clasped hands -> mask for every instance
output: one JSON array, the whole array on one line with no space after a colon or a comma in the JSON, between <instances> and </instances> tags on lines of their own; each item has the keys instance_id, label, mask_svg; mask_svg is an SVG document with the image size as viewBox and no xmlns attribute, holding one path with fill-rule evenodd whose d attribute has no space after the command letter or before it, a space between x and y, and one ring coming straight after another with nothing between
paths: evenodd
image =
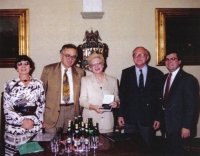
<instances>
[{"instance_id":1,"label":"clasped hands","mask_svg":"<svg viewBox=\"0 0 200 156\"><path fill-rule=\"evenodd\" d=\"M23 120L22 127L23 128L26 130L29 130L33 128L34 126L34 122L30 119L26 119L26 118Z\"/></svg>"}]
</instances>

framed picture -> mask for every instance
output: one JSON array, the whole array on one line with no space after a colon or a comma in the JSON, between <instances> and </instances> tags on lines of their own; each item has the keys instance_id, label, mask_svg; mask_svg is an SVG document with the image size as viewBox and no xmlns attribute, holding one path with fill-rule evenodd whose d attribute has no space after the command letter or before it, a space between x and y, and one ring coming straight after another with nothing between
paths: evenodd
<instances>
[{"instance_id":1,"label":"framed picture","mask_svg":"<svg viewBox=\"0 0 200 156\"><path fill-rule=\"evenodd\" d=\"M28 31L28 16L29 10L27 9L2 9L4 10L0 10L0 68L12 68L14 65L14 63L16 56L21 55L28 55L29 53Z\"/></svg>"},{"instance_id":2,"label":"framed picture","mask_svg":"<svg viewBox=\"0 0 200 156\"><path fill-rule=\"evenodd\" d=\"M200 65L200 8L156 8L156 22L157 44L157 66L161 66L165 65L164 59L165 55L169 53L170 52L175 52L179 53L182 57L184 66L185 65Z\"/></svg>"}]
</instances>

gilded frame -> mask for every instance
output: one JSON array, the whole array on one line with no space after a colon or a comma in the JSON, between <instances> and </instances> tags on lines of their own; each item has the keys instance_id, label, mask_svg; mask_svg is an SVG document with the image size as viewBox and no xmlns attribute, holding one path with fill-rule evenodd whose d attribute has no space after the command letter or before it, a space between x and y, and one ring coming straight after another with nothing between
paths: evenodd
<instances>
[{"instance_id":1,"label":"gilded frame","mask_svg":"<svg viewBox=\"0 0 200 156\"><path fill-rule=\"evenodd\" d=\"M29 28L28 30L29 23L28 18L29 14L29 10L27 9L0 9L0 18L3 19L11 20L15 18L16 23L13 23L18 25L17 29L18 33L17 36L18 40L17 41L18 46L17 51L18 55L29 55ZM12 56L11 57L9 53L8 56L0 57L0 68L12 68L14 64L15 59L16 58ZM0 23L0 27L1 28L4 26L1 26L2 23ZM5 51L1 50L0 53L2 52L3 53ZM0 31L0 32L4 30L0 29Z\"/></svg>"},{"instance_id":2,"label":"gilded frame","mask_svg":"<svg viewBox=\"0 0 200 156\"><path fill-rule=\"evenodd\" d=\"M157 59L157 63L156 61L157 66L161 66L165 65L164 58L167 53L166 52L167 46L166 37L168 37L168 35L166 29L166 20L168 20L170 18L179 18L183 20L187 20L191 18L198 18L196 19L200 20L200 9L198 8L156 8L156 37ZM184 65L200 65L200 51L197 51L197 55L194 55L190 53L187 53L187 55L182 55ZM198 32L197 36L200 36L200 32Z\"/></svg>"}]
</instances>

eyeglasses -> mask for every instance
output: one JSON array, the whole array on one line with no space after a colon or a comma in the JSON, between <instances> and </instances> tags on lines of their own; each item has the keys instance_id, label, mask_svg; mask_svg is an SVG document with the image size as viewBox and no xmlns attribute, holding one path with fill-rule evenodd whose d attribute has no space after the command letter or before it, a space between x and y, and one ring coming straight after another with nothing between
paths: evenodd
<instances>
[{"instance_id":1,"label":"eyeglasses","mask_svg":"<svg viewBox=\"0 0 200 156\"><path fill-rule=\"evenodd\" d=\"M77 56L75 55L66 54L62 53L62 55L63 55L67 58L65 59L69 59L72 58L70 59L75 60Z\"/></svg>"},{"instance_id":2,"label":"eyeglasses","mask_svg":"<svg viewBox=\"0 0 200 156\"><path fill-rule=\"evenodd\" d=\"M145 57L146 55L146 53L135 53L132 55L134 58L141 57Z\"/></svg>"},{"instance_id":3,"label":"eyeglasses","mask_svg":"<svg viewBox=\"0 0 200 156\"><path fill-rule=\"evenodd\" d=\"M25 65L26 66L31 64L27 61L25 62L19 62L18 61L17 66L20 66Z\"/></svg>"},{"instance_id":4,"label":"eyeglasses","mask_svg":"<svg viewBox=\"0 0 200 156\"><path fill-rule=\"evenodd\" d=\"M99 63L93 63L89 65L92 67L93 67L97 65L97 66L102 64L102 62L97 62Z\"/></svg>"},{"instance_id":5,"label":"eyeglasses","mask_svg":"<svg viewBox=\"0 0 200 156\"><path fill-rule=\"evenodd\" d=\"M177 59L178 58L173 57L171 58L165 58L165 61L171 61L169 60L173 61Z\"/></svg>"}]
</instances>

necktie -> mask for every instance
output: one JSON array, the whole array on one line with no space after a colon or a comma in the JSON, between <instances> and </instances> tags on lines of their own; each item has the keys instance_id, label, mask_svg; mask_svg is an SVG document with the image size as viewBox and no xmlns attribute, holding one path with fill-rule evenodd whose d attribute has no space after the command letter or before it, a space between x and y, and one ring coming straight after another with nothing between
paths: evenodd
<instances>
[{"instance_id":1,"label":"necktie","mask_svg":"<svg viewBox=\"0 0 200 156\"><path fill-rule=\"evenodd\" d=\"M63 102L64 100L67 104L70 98L70 93L69 82L67 74L67 69L65 69L63 77Z\"/></svg>"},{"instance_id":2,"label":"necktie","mask_svg":"<svg viewBox=\"0 0 200 156\"><path fill-rule=\"evenodd\" d=\"M166 87L165 86L165 91L163 103L163 107L165 107L167 98L168 96L169 91L170 87L170 82L172 74L173 73L169 73L167 80Z\"/></svg>"},{"instance_id":3,"label":"necktie","mask_svg":"<svg viewBox=\"0 0 200 156\"><path fill-rule=\"evenodd\" d=\"M144 82L142 70L140 69L139 83L139 90L142 91L144 87Z\"/></svg>"}]
</instances>

